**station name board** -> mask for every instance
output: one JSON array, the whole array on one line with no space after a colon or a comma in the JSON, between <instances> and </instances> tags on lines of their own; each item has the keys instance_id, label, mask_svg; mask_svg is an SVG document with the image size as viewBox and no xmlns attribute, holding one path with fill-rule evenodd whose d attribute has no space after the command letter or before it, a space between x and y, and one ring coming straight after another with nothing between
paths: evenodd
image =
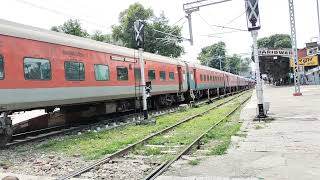
<instances>
[{"instance_id":1,"label":"station name board","mask_svg":"<svg viewBox=\"0 0 320 180\"><path fill-rule=\"evenodd\" d=\"M292 53L292 50L290 49L259 49L258 51L258 55L261 56L278 56L291 57Z\"/></svg>"},{"instance_id":2,"label":"station name board","mask_svg":"<svg viewBox=\"0 0 320 180\"><path fill-rule=\"evenodd\" d=\"M318 61L318 56L306 56L308 57L299 58L298 60L298 64L302 66L317 66L319 64ZM293 60L291 57L290 62L290 66L293 67L294 65Z\"/></svg>"}]
</instances>

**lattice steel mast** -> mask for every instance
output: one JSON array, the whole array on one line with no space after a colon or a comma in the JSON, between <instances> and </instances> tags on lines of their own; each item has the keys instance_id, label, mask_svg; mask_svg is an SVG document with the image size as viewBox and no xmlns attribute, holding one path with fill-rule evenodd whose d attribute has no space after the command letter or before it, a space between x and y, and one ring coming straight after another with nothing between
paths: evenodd
<instances>
[{"instance_id":1,"label":"lattice steel mast","mask_svg":"<svg viewBox=\"0 0 320 180\"><path fill-rule=\"evenodd\" d=\"M288 0L289 4L289 8L290 24L291 32L292 50L292 55L294 62L294 68L293 66L294 71L294 75L295 91L293 94L295 96L301 96L302 94L300 91L300 77L298 59L297 47L296 32L295 20L294 7L293 0Z\"/></svg>"},{"instance_id":2,"label":"lattice steel mast","mask_svg":"<svg viewBox=\"0 0 320 180\"><path fill-rule=\"evenodd\" d=\"M218 4L230 1L232 0L213 1L215 0L199 0L192 2L183 4L183 9L187 15L186 18L188 19L189 29L190 38L189 40L192 46L193 44L193 38L192 25L191 16L192 12L199 11L201 6L202 7L203 7L211 5Z\"/></svg>"}]
</instances>

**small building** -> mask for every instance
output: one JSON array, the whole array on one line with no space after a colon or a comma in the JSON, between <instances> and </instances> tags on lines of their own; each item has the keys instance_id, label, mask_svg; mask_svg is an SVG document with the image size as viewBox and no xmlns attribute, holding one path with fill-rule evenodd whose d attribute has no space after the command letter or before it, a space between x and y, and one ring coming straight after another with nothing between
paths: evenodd
<instances>
[{"instance_id":1,"label":"small building","mask_svg":"<svg viewBox=\"0 0 320 180\"><path fill-rule=\"evenodd\" d=\"M314 68L309 70L310 71L306 72L306 84L313 85L320 85L320 67L318 66Z\"/></svg>"}]
</instances>

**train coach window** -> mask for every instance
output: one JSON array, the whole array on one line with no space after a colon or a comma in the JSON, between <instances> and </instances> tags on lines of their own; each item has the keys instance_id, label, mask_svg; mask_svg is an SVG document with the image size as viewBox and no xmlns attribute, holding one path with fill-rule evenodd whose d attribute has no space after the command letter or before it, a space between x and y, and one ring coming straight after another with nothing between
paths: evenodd
<instances>
[{"instance_id":1,"label":"train coach window","mask_svg":"<svg viewBox=\"0 0 320 180\"><path fill-rule=\"evenodd\" d=\"M202 75L204 76L204 81L206 81L206 75Z\"/></svg>"},{"instance_id":2,"label":"train coach window","mask_svg":"<svg viewBox=\"0 0 320 180\"><path fill-rule=\"evenodd\" d=\"M149 81L154 80L156 80L156 75L155 70L149 70L148 73L148 79Z\"/></svg>"},{"instance_id":3,"label":"train coach window","mask_svg":"<svg viewBox=\"0 0 320 180\"><path fill-rule=\"evenodd\" d=\"M3 80L4 78L4 65L3 58L0 54L0 80Z\"/></svg>"},{"instance_id":4,"label":"train coach window","mask_svg":"<svg viewBox=\"0 0 320 180\"><path fill-rule=\"evenodd\" d=\"M110 79L109 74L109 66L107 65L95 64L94 67L95 73L95 77L97 81L108 81Z\"/></svg>"},{"instance_id":5,"label":"train coach window","mask_svg":"<svg viewBox=\"0 0 320 180\"><path fill-rule=\"evenodd\" d=\"M29 58L24 58L24 71L25 79L28 80L50 80L51 78L51 66L49 60L45 59Z\"/></svg>"},{"instance_id":6,"label":"train coach window","mask_svg":"<svg viewBox=\"0 0 320 180\"><path fill-rule=\"evenodd\" d=\"M117 79L121 81L127 81L128 79L128 68L126 67L117 67Z\"/></svg>"},{"instance_id":7,"label":"train coach window","mask_svg":"<svg viewBox=\"0 0 320 180\"><path fill-rule=\"evenodd\" d=\"M135 68L134 71L135 80L141 80L141 69L139 68Z\"/></svg>"},{"instance_id":8,"label":"train coach window","mask_svg":"<svg viewBox=\"0 0 320 180\"><path fill-rule=\"evenodd\" d=\"M204 75L200 74L200 80L203 81L203 76Z\"/></svg>"},{"instance_id":9,"label":"train coach window","mask_svg":"<svg viewBox=\"0 0 320 180\"><path fill-rule=\"evenodd\" d=\"M166 72L165 71L161 71L159 72L160 78L161 81L165 81L166 79Z\"/></svg>"},{"instance_id":10,"label":"train coach window","mask_svg":"<svg viewBox=\"0 0 320 180\"><path fill-rule=\"evenodd\" d=\"M83 63L74 61L66 61L65 64L65 76L67 80L73 81L77 81L84 80L85 78L85 68Z\"/></svg>"},{"instance_id":11,"label":"train coach window","mask_svg":"<svg viewBox=\"0 0 320 180\"><path fill-rule=\"evenodd\" d=\"M174 80L175 78L174 72L169 72L169 80Z\"/></svg>"}]
</instances>

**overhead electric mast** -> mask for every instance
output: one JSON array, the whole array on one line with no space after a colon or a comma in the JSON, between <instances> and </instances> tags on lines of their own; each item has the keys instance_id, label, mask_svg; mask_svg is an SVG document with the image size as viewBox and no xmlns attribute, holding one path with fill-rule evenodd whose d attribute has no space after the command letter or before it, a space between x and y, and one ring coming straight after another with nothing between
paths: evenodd
<instances>
[{"instance_id":1,"label":"overhead electric mast","mask_svg":"<svg viewBox=\"0 0 320 180\"><path fill-rule=\"evenodd\" d=\"M294 73L295 91L293 94L295 96L301 96L302 94L300 91L300 77L298 59L297 47L296 32L295 20L294 7L293 0L288 0L289 6L290 25L291 31L291 35L292 51L292 55L294 62L294 68L293 66Z\"/></svg>"},{"instance_id":2,"label":"overhead electric mast","mask_svg":"<svg viewBox=\"0 0 320 180\"><path fill-rule=\"evenodd\" d=\"M183 4L183 9L187 15L186 17L187 17L189 25L189 30L190 38L189 40L191 45L193 45L193 40L192 25L191 16L192 12L199 11L200 9L200 7L210 6L211 5L218 4L230 1L232 0L212 1L214 0L199 0L192 2Z\"/></svg>"}]
</instances>

